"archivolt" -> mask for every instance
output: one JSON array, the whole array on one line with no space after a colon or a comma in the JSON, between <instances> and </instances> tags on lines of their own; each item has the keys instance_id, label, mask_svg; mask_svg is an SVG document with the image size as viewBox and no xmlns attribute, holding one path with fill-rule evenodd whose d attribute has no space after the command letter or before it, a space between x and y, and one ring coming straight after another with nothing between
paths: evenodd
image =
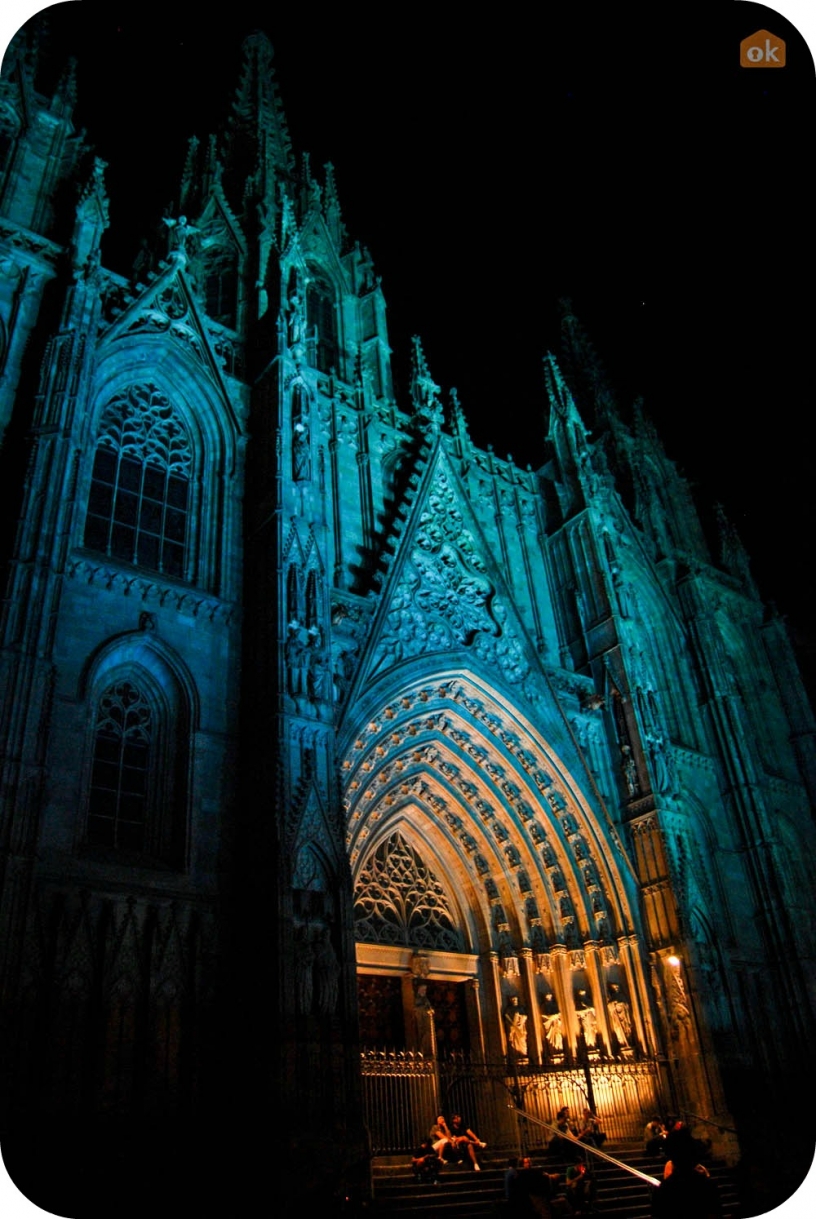
<instances>
[{"instance_id":1,"label":"archivolt","mask_svg":"<svg viewBox=\"0 0 816 1219\"><path fill-rule=\"evenodd\" d=\"M552 748L518 710L480 680L460 672L408 684L366 717L348 743L342 764L349 853L354 877L399 824L408 826L423 858L436 857L460 909L470 912L472 950L516 951L524 947L543 952L559 943L577 949L587 942L606 943L633 930L624 872L615 845L610 842L588 802Z\"/></svg>"}]
</instances>

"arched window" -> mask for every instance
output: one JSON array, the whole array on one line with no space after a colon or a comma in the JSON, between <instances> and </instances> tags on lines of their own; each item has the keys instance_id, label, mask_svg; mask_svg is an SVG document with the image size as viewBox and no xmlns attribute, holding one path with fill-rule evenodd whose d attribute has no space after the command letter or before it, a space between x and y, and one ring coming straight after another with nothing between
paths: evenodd
<instances>
[{"instance_id":1,"label":"arched window","mask_svg":"<svg viewBox=\"0 0 816 1219\"><path fill-rule=\"evenodd\" d=\"M183 867L185 859L190 718L186 698L165 667L145 655L156 671L138 665L115 666L93 696L89 747L90 767L81 843L84 851L121 862L150 867Z\"/></svg>"},{"instance_id":2,"label":"arched window","mask_svg":"<svg viewBox=\"0 0 816 1219\"><path fill-rule=\"evenodd\" d=\"M290 566L287 575L287 597L286 601L287 607L287 622L290 623L299 621L300 612L299 607L298 584L298 575L296 566L294 564Z\"/></svg>"},{"instance_id":3,"label":"arched window","mask_svg":"<svg viewBox=\"0 0 816 1219\"><path fill-rule=\"evenodd\" d=\"M209 317L227 327L235 329L237 321L238 293L238 271L236 250L219 244L207 252L203 268L203 283L206 313Z\"/></svg>"},{"instance_id":4,"label":"arched window","mask_svg":"<svg viewBox=\"0 0 816 1219\"><path fill-rule=\"evenodd\" d=\"M316 334L315 358L318 369L324 372L329 372L338 365L338 340L334 293L329 283L322 279L316 279L309 283L307 290L307 321L310 333Z\"/></svg>"},{"instance_id":5,"label":"arched window","mask_svg":"<svg viewBox=\"0 0 816 1219\"><path fill-rule=\"evenodd\" d=\"M96 725L86 833L87 843L92 846L141 852L146 848L148 814L153 793L149 792L154 725L154 717L148 702L140 690L129 681L121 680L107 690L100 699Z\"/></svg>"},{"instance_id":6,"label":"arched window","mask_svg":"<svg viewBox=\"0 0 816 1219\"><path fill-rule=\"evenodd\" d=\"M313 570L308 573L306 587L305 610L305 624L307 628L313 628L319 626L319 612L317 578L315 571Z\"/></svg>"},{"instance_id":7,"label":"arched window","mask_svg":"<svg viewBox=\"0 0 816 1219\"><path fill-rule=\"evenodd\" d=\"M132 564L180 578L185 576L190 481L192 476L192 454L189 439L168 398L150 383L132 386L115 396L108 404L101 418L83 541L87 547Z\"/></svg>"}]
</instances>

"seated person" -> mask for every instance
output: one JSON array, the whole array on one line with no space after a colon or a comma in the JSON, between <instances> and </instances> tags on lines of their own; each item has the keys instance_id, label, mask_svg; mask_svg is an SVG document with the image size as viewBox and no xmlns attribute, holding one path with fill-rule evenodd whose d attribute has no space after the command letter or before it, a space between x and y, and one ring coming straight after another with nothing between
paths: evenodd
<instances>
[{"instance_id":1,"label":"seated person","mask_svg":"<svg viewBox=\"0 0 816 1219\"><path fill-rule=\"evenodd\" d=\"M425 1138L415 1151L412 1157L412 1165L416 1180L423 1183L436 1183L439 1178L439 1159L429 1138Z\"/></svg>"},{"instance_id":2,"label":"seated person","mask_svg":"<svg viewBox=\"0 0 816 1219\"><path fill-rule=\"evenodd\" d=\"M563 1136L570 1135L577 1137L577 1131L569 1122L569 1108L565 1106L556 1115L556 1126L558 1133L552 1136L548 1149L551 1154L566 1159L575 1159L580 1157L581 1153L574 1143Z\"/></svg>"},{"instance_id":3,"label":"seated person","mask_svg":"<svg viewBox=\"0 0 816 1219\"><path fill-rule=\"evenodd\" d=\"M515 1213L536 1217L540 1219L553 1219L568 1213L566 1199L559 1192L560 1173L546 1173L532 1165L530 1156L524 1156L517 1180L517 1191L520 1204Z\"/></svg>"},{"instance_id":4,"label":"seated person","mask_svg":"<svg viewBox=\"0 0 816 1219\"><path fill-rule=\"evenodd\" d=\"M439 1161L444 1162L446 1153L454 1154L455 1148L450 1132L443 1114L439 1114L431 1128L429 1138L433 1149Z\"/></svg>"},{"instance_id":5,"label":"seated person","mask_svg":"<svg viewBox=\"0 0 816 1219\"><path fill-rule=\"evenodd\" d=\"M572 1214L579 1215L591 1213L593 1209L596 1190L595 1182L588 1172L584 1161L580 1160L568 1168L566 1174L566 1197Z\"/></svg>"},{"instance_id":6,"label":"seated person","mask_svg":"<svg viewBox=\"0 0 816 1219\"><path fill-rule=\"evenodd\" d=\"M600 1148L607 1137L605 1133L600 1130L600 1123L598 1118L594 1115L590 1109L586 1108L583 1111L583 1117L582 1128L578 1136L582 1142Z\"/></svg>"},{"instance_id":7,"label":"seated person","mask_svg":"<svg viewBox=\"0 0 816 1219\"><path fill-rule=\"evenodd\" d=\"M667 1134L666 1128L658 1115L654 1115L646 1125L644 1132L644 1147L646 1154L655 1156L664 1154L664 1144Z\"/></svg>"},{"instance_id":8,"label":"seated person","mask_svg":"<svg viewBox=\"0 0 816 1219\"><path fill-rule=\"evenodd\" d=\"M486 1147L486 1143L482 1141L468 1125L460 1114L456 1113L452 1116L449 1128L450 1139L457 1152L466 1154L471 1161L474 1171L481 1171L476 1152L476 1148L482 1149Z\"/></svg>"}]
</instances>

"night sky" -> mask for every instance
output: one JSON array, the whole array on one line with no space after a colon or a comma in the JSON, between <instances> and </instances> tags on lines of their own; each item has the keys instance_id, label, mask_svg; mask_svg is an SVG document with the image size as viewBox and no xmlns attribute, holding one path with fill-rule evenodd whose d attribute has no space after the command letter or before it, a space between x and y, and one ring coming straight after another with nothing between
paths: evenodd
<instances>
[{"instance_id":1,"label":"night sky","mask_svg":"<svg viewBox=\"0 0 816 1219\"><path fill-rule=\"evenodd\" d=\"M150 5L93 5L83 2L51 8L52 45L79 57L79 120L110 164L111 227L102 246L104 264L128 274L139 241L176 197L188 135L204 137L223 123L238 75L241 39L259 27L273 40L278 83L296 155L308 150L315 170L332 160L349 236L368 246L383 281L398 387L404 405L410 335L421 334L432 374L445 390L456 385L476 442L535 466L543 458L545 427L541 356L558 345L559 299L568 295L607 368L625 418L639 393L704 508L721 500L748 548L761 593L785 613L802 654L815 657L810 566L814 523L812 484L814 197L808 178L816 90L808 53L779 15L770 28L788 38L789 69L751 72L738 67L738 39L771 22L768 10L746 3L705 7L705 25L657 5L655 13L627 8L546 16L545 24L481 23L470 7L430 5L391 5L376 18L345 10L276 14L272 7L231 4L214 29L200 16L178 16Z\"/></svg>"}]
</instances>

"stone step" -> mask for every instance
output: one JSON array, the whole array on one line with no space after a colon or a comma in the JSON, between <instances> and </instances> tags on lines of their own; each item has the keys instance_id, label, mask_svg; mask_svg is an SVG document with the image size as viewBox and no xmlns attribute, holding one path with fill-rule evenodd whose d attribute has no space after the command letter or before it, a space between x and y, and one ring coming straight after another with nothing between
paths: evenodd
<instances>
[{"instance_id":1,"label":"stone step","mask_svg":"<svg viewBox=\"0 0 816 1219\"><path fill-rule=\"evenodd\" d=\"M503 1181L507 1158L503 1153L483 1153L483 1167L480 1174L463 1165L447 1165L441 1170L439 1185L420 1184L415 1181L408 1157L387 1157L374 1162L375 1213L379 1216L394 1216L398 1219L428 1219L436 1214L445 1219L496 1219L504 1213ZM648 1219L651 1207L651 1188L648 1183L604 1161L597 1161L593 1170L598 1186L596 1202L598 1213L610 1219ZM735 1182L725 1165L712 1161L707 1166L718 1186L725 1219L742 1219ZM663 1170L662 1161L647 1157L640 1149L624 1146L610 1148L608 1153L660 1180ZM549 1171L565 1172L567 1165L536 1154L534 1162Z\"/></svg>"}]
</instances>

